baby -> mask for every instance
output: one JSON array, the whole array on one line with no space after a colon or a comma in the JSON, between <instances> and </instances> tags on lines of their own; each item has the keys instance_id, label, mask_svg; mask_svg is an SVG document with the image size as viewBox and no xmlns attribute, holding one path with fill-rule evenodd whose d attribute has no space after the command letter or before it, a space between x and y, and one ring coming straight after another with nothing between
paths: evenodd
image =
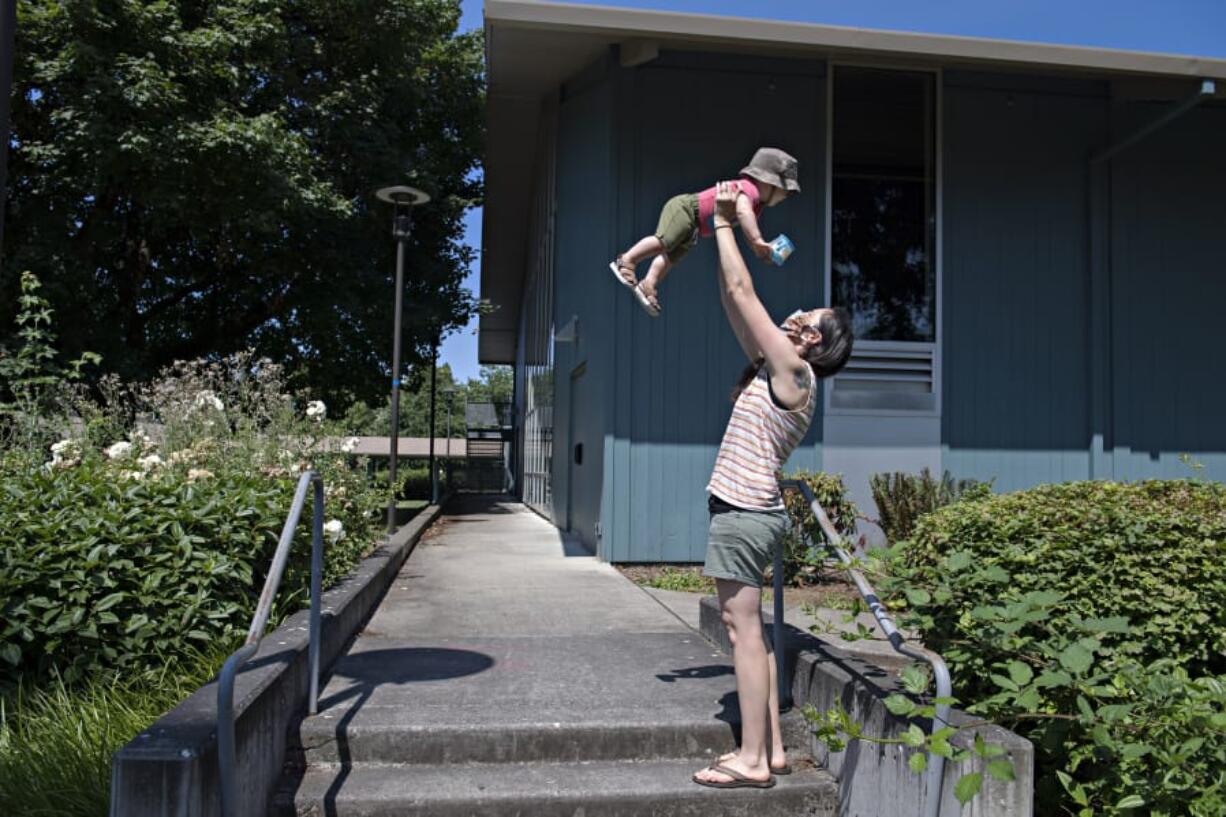
<instances>
[{"instance_id":1,"label":"baby","mask_svg":"<svg viewBox=\"0 0 1226 817\"><path fill-rule=\"evenodd\" d=\"M712 234L717 187L713 186L701 192L677 195L668 200L662 208L656 232L643 238L608 265L618 282L632 290L643 308L654 318L662 312L657 290L670 270L694 245L699 236L708 237ZM782 150L766 147L757 150L748 166L742 169L735 183L739 188L736 205L737 220L753 252L762 259L771 257L772 245L764 240L758 225L758 217L764 207L772 207L799 190L797 160ZM647 275L639 282L636 271L638 262L655 255Z\"/></svg>"}]
</instances>

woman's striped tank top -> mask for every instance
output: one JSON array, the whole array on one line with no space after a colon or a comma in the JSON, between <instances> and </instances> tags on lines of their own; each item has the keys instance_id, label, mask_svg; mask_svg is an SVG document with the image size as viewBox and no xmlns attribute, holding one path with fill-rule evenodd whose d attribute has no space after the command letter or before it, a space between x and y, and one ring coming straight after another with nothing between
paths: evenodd
<instances>
[{"instance_id":1,"label":"woman's striped tank top","mask_svg":"<svg viewBox=\"0 0 1226 817\"><path fill-rule=\"evenodd\" d=\"M767 370L763 367L740 394L734 405L717 457L707 491L734 506L757 511L779 510L784 507L776 476L805 435L813 417L817 394L817 377L811 378L807 401L802 407L790 411L779 408L770 395Z\"/></svg>"}]
</instances>

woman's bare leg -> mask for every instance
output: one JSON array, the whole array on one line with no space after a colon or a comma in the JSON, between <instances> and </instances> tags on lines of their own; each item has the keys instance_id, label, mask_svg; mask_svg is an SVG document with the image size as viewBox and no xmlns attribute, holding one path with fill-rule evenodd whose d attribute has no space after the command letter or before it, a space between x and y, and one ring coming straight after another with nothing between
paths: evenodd
<instances>
[{"instance_id":1,"label":"woman's bare leg","mask_svg":"<svg viewBox=\"0 0 1226 817\"><path fill-rule=\"evenodd\" d=\"M768 766L768 744L770 685L769 655L762 634L761 589L743 583L717 579L716 583L721 609L721 615L733 647L733 657L742 728L741 747L735 755L722 764L750 778L764 781L771 775ZM696 774L697 779L725 783L729 776L710 769L704 769Z\"/></svg>"},{"instance_id":2,"label":"woman's bare leg","mask_svg":"<svg viewBox=\"0 0 1226 817\"><path fill-rule=\"evenodd\" d=\"M767 653L767 664L769 677L768 712L769 721L768 732L768 762L771 770L782 769L788 764L781 731L781 720L777 676L777 671L771 644L765 644ZM719 762L724 763L734 758L739 753L734 750L720 757Z\"/></svg>"}]
</instances>

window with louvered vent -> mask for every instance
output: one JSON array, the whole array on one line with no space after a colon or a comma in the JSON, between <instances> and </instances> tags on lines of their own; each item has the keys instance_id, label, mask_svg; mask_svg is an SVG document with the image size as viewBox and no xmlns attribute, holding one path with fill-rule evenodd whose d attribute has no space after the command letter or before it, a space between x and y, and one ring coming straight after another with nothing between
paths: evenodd
<instances>
[{"instance_id":1,"label":"window with louvered vent","mask_svg":"<svg viewBox=\"0 0 1226 817\"><path fill-rule=\"evenodd\" d=\"M844 369L834 378L830 391L830 408L835 409L878 409L912 411L936 411L935 344L858 341L853 355Z\"/></svg>"}]
</instances>

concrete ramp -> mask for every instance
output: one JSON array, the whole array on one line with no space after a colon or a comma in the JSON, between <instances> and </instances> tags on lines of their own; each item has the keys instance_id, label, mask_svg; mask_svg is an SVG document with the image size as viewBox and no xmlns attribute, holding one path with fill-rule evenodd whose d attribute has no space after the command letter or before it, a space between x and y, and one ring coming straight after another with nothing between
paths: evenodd
<instances>
[{"instance_id":1,"label":"concrete ramp","mask_svg":"<svg viewBox=\"0 0 1226 817\"><path fill-rule=\"evenodd\" d=\"M556 529L517 503L462 495L421 541L364 630L334 667L320 698L320 714L300 723L295 761L280 786L274 809L280 815L491 815L824 815L836 813L838 791L832 778L797 754L791 758L798 771L768 791L717 791L692 784L690 774L735 746L739 720L730 660L670 611L605 564L569 545Z\"/></svg>"}]
</instances>

